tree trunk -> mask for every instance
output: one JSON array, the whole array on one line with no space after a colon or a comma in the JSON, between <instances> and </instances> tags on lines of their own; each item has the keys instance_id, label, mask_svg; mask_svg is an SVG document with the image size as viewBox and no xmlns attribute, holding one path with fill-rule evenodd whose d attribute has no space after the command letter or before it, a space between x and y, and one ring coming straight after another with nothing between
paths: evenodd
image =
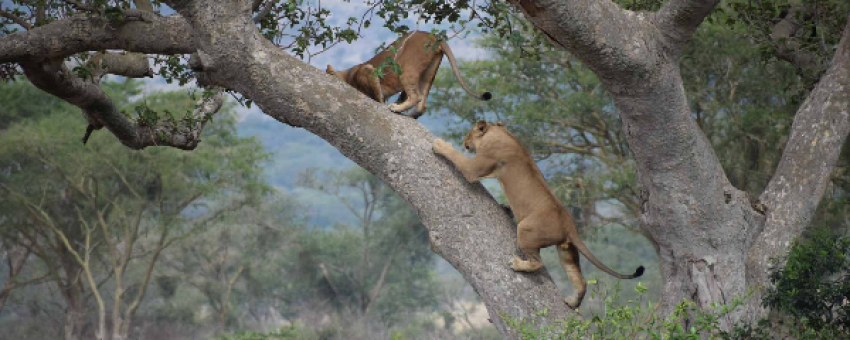
<instances>
[{"instance_id":1,"label":"tree trunk","mask_svg":"<svg viewBox=\"0 0 850 340\"><path fill-rule=\"evenodd\" d=\"M64 340L83 340L83 332L85 324L85 306L81 303L75 303L73 304L68 304L66 311L65 311L63 328Z\"/></svg>"}]
</instances>

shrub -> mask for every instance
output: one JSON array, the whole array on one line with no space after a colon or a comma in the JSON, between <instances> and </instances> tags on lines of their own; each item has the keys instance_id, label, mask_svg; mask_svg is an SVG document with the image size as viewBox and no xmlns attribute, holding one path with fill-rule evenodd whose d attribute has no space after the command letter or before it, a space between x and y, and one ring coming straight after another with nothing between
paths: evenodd
<instances>
[{"instance_id":1,"label":"shrub","mask_svg":"<svg viewBox=\"0 0 850 340\"><path fill-rule=\"evenodd\" d=\"M657 305L645 298L647 288L639 283L635 289L639 297L635 300L630 300L625 304L615 304L620 293L619 284L609 290L591 280L591 297L602 296L605 307L601 313L595 313L583 319L573 316L557 324L540 326L527 319L519 320L504 316L511 328L517 330L520 338L525 340L548 339L587 339L596 340L619 339L668 339L673 340L684 339L723 339L725 334L720 331L720 319L743 303L744 299L736 299L731 305L716 306L710 311L699 309L692 301L683 301L677 305L674 312L667 318L657 316ZM537 312L543 316L547 311Z\"/></svg>"}]
</instances>

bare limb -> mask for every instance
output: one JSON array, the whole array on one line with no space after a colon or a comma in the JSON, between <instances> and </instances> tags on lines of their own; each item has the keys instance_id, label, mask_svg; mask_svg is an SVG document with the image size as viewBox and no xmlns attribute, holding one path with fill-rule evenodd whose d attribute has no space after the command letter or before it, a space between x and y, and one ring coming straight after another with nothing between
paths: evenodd
<instances>
[{"instance_id":1,"label":"bare limb","mask_svg":"<svg viewBox=\"0 0 850 340\"><path fill-rule=\"evenodd\" d=\"M0 63L11 62L37 62L62 58L81 52L113 49L152 54L186 54L195 52L193 32L182 17L176 16L164 17L153 15L150 21L130 21L122 23L109 22L106 18L77 16L55 22L24 32L20 32L0 37Z\"/></svg>"},{"instance_id":2,"label":"bare limb","mask_svg":"<svg viewBox=\"0 0 850 340\"><path fill-rule=\"evenodd\" d=\"M749 252L748 267L748 282L767 283L768 258L782 258L788 251L787 244L805 230L814 214L817 206L829 183L831 175L850 130L850 80L850 21L848 21L830 67L796 113L790 136L777 169L760 198L766 210L766 221L762 228L754 228L751 235L755 239Z\"/></svg>"},{"instance_id":3,"label":"bare limb","mask_svg":"<svg viewBox=\"0 0 850 340\"><path fill-rule=\"evenodd\" d=\"M369 299L364 310L364 314L368 314L370 310L377 298L385 282L386 275L396 256L401 245L401 243L397 243L390 254L389 258L385 262L380 274L378 280L375 284L371 290L369 294Z\"/></svg>"},{"instance_id":4,"label":"bare limb","mask_svg":"<svg viewBox=\"0 0 850 340\"><path fill-rule=\"evenodd\" d=\"M669 42L669 47L678 54L686 42L691 38L693 34L704 19L716 6L721 0L672 0L664 3L656 15L656 23L661 33Z\"/></svg>"},{"instance_id":5,"label":"bare limb","mask_svg":"<svg viewBox=\"0 0 850 340\"><path fill-rule=\"evenodd\" d=\"M331 280L325 265L322 261L322 263L319 263L319 267L322 274L325 280L328 284L335 296L340 296L339 292Z\"/></svg>"},{"instance_id":6,"label":"bare limb","mask_svg":"<svg viewBox=\"0 0 850 340\"><path fill-rule=\"evenodd\" d=\"M661 56L657 52L657 30L651 22L649 14L625 11L609 0L566 1L550 0L521 0L513 2L525 13L526 18L542 31L556 44L566 48L573 54L588 65L601 79L612 78L616 75L621 79L629 79L633 80L647 77ZM608 90L615 93L619 90L606 82ZM623 87L631 87L631 84L624 84Z\"/></svg>"},{"instance_id":7,"label":"bare limb","mask_svg":"<svg viewBox=\"0 0 850 340\"><path fill-rule=\"evenodd\" d=\"M120 112L108 96L95 84L78 77L70 72L61 62L44 63L22 62L22 66L28 79L37 87L66 101L82 109L95 129L105 125L124 145L134 149L140 149L150 146L170 146L187 150L193 150L200 141L201 130L209 117L220 109L223 101L220 90L202 99L199 106L193 113L192 120L181 125L178 121L176 125L164 120L150 125L145 121L134 122Z\"/></svg>"}]
</instances>

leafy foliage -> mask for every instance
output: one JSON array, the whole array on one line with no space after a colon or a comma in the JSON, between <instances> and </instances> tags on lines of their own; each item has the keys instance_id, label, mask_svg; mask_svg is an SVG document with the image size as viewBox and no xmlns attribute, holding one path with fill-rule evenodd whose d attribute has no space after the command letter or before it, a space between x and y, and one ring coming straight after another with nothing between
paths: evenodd
<instances>
[{"instance_id":1,"label":"leafy foliage","mask_svg":"<svg viewBox=\"0 0 850 340\"><path fill-rule=\"evenodd\" d=\"M572 316L566 320L553 325L539 325L527 319L506 318L510 327L516 330L520 339L528 340L539 339L592 339L596 340L617 339L679 339L683 340L714 339L723 339L726 334L720 331L721 320L728 314L743 303L744 299L736 299L729 305L715 306L709 311L698 308L693 302L687 300L678 304L672 314L666 317L661 317L656 314L657 306L645 298L646 287L639 285L634 290L639 294L639 298L623 304L616 303L619 292L619 286L608 288L602 285L592 285L590 295L606 295L604 312L580 319ZM537 312L545 314L545 310Z\"/></svg>"},{"instance_id":2,"label":"leafy foliage","mask_svg":"<svg viewBox=\"0 0 850 340\"><path fill-rule=\"evenodd\" d=\"M769 289L764 302L768 306L789 314L800 320L808 327L819 330L830 327L842 327L846 330L850 330L850 277L850 237L839 237L827 229L818 229L809 238L796 243L789 254L784 267L771 273L770 278L774 286Z\"/></svg>"}]
</instances>

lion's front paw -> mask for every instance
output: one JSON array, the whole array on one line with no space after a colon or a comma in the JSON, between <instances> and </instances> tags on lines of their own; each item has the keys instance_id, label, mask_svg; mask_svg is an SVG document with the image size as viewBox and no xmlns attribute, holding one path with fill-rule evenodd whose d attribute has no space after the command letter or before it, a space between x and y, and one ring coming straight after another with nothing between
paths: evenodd
<instances>
[{"instance_id":1,"label":"lion's front paw","mask_svg":"<svg viewBox=\"0 0 850 340\"><path fill-rule=\"evenodd\" d=\"M565 299L565 303L571 308L575 310L577 310L580 305L581 301L575 296L571 296L566 298Z\"/></svg>"},{"instance_id":2,"label":"lion's front paw","mask_svg":"<svg viewBox=\"0 0 850 340\"><path fill-rule=\"evenodd\" d=\"M435 153L443 155L453 149L453 146L449 143L441 139L436 139L433 143L433 150Z\"/></svg>"},{"instance_id":3,"label":"lion's front paw","mask_svg":"<svg viewBox=\"0 0 850 340\"><path fill-rule=\"evenodd\" d=\"M522 271L523 269L522 263L525 262L519 258L515 257L509 262L511 269L513 269L515 271Z\"/></svg>"}]
</instances>

